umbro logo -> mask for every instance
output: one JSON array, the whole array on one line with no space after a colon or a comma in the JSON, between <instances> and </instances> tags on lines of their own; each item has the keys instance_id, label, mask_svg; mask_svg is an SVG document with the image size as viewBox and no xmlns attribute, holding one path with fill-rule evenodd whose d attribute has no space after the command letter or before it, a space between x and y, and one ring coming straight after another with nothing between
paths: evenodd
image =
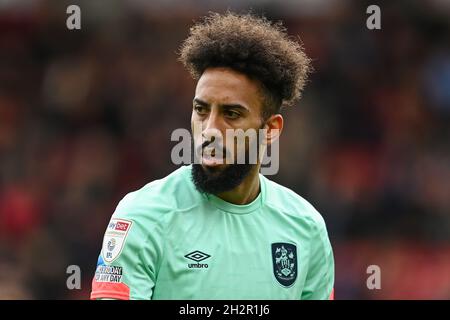
<instances>
[{"instance_id":1,"label":"umbro logo","mask_svg":"<svg viewBox=\"0 0 450 320\"><path fill-rule=\"evenodd\" d=\"M207 254L197 250L185 255L185 257L194 261L199 262L204 260L210 257L211 256Z\"/></svg>"},{"instance_id":2,"label":"umbro logo","mask_svg":"<svg viewBox=\"0 0 450 320\"><path fill-rule=\"evenodd\" d=\"M210 257L212 257L210 255L205 253L198 250L196 250L184 256L184 257L194 261L197 263L189 263L188 266L190 268L208 268L208 264L200 263L198 263L209 258Z\"/></svg>"}]
</instances>

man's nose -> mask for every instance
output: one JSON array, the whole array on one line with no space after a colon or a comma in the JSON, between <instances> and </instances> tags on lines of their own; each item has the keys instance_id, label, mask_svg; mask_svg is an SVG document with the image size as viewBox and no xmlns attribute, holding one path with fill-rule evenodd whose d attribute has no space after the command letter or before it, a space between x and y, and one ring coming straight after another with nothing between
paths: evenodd
<instances>
[{"instance_id":1,"label":"man's nose","mask_svg":"<svg viewBox=\"0 0 450 320\"><path fill-rule=\"evenodd\" d=\"M212 142L217 139L221 139L221 121L220 117L218 113L214 111L211 111L207 119L205 119L203 128L202 132L202 136L205 141L209 141Z\"/></svg>"}]
</instances>

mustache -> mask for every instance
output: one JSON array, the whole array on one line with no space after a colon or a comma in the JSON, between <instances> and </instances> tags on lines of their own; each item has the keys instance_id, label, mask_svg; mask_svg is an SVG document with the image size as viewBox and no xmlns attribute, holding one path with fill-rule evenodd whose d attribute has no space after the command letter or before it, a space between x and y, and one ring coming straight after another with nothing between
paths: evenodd
<instances>
[{"instance_id":1,"label":"mustache","mask_svg":"<svg viewBox=\"0 0 450 320\"><path fill-rule=\"evenodd\" d=\"M197 146L196 152L198 155L202 155L204 151L205 148L214 143L215 139L213 137L213 139L205 141L198 147ZM215 151L220 151L221 150L224 157L229 154L228 153L227 150L224 145L221 144L217 146L214 146Z\"/></svg>"},{"instance_id":2,"label":"mustache","mask_svg":"<svg viewBox=\"0 0 450 320\"><path fill-rule=\"evenodd\" d=\"M200 148L201 150L205 148L209 145L214 142L214 139L210 139L212 140L204 141L200 147L199 146L199 150Z\"/></svg>"}]
</instances>

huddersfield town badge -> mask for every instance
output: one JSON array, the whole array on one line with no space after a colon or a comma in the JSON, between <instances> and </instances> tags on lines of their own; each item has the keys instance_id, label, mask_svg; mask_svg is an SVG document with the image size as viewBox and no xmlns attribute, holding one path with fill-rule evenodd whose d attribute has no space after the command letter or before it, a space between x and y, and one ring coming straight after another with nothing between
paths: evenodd
<instances>
[{"instance_id":1,"label":"huddersfield town badge","mask_svg":"<svg viewBox=\"0 0 450 320\"><path fill-rule=\"evenodd\" d=\"M273 269L275 277L279 283L283 286L288 287L292 285L295 281L297 277L297 253L295 244L285 243L272 243L272 253Z\"/></svg>"}]
</instances>

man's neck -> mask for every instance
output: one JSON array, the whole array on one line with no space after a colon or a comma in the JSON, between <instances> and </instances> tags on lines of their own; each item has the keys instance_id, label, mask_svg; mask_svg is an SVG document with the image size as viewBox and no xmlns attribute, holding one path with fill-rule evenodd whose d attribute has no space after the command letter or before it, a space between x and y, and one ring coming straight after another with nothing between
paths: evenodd
<instances>
[{"instance_id":1,"label":"man's neck","mask_svg":"<svg viewBox=\"0 0 450 320\"><path fill-rule=\"evenodd\" d=\"M244 205L252 202L258 195L260 191L259 169L260 165L256 165L250 172L240 185L233 189L232 190L216 194L216 196L227 202L238 205Z\"/></svg>"}]
</instances>

